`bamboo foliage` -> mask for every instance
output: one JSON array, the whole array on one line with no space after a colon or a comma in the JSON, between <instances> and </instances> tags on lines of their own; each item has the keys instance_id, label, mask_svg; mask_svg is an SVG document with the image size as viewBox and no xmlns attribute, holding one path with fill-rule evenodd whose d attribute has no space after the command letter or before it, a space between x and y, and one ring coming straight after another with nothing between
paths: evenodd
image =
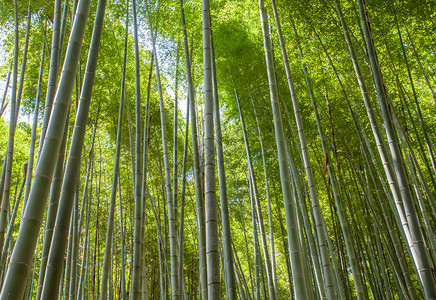
<instances>
[{"instance_id":1,"label":"bamboo foliage","mask_svg":"<svg viewBox=\"0 0 436 300\"><path fill-rule=\"evenodd\" d=\"M0 267L1 299L421 299L435 299L436 230L434 119L434 23L431 3L345 1L248 1L190 2L133 1L131 5L117 1L55 0L51 1L13 1L0 8L0 24L5 31L0 37L0 83L4 92L0 105Z\"/></svg>"}]
</instances>

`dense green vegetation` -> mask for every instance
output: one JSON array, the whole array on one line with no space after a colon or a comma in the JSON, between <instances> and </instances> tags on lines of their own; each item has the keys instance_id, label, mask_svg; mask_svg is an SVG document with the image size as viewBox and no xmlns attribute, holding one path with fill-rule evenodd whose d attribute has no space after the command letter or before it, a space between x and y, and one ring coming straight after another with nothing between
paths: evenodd
<instances>
[{"instance_id":1,"label":"dense green vegetation","mask_svg":"<svg viewBox=\"0 0 436 300\"><path fill-rule=\"evenodd\" d=\"M186 1L98 0L10 1L0 0L1 45L0 94L0 267L1 299L168 299L436 299L436 159L435 32L436 2L432 0L356 0Z\"/></svg>"}]
</instances>

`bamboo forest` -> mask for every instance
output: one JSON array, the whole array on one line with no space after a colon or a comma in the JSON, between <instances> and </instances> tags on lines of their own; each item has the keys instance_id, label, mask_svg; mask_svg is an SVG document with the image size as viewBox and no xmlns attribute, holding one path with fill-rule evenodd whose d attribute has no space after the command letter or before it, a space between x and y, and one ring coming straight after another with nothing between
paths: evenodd
<instances>
[{"instance_id":1,"label":"bamboo forest","mask_svg":"<svg viewBox=\"0 0 436 300\"><path fill-rule=\"evenodd\" d=\"M338 299L436 300L436 0L0 0L0 299L199 299L295 299L299 300Z\"/></svg>"}]
</instances>

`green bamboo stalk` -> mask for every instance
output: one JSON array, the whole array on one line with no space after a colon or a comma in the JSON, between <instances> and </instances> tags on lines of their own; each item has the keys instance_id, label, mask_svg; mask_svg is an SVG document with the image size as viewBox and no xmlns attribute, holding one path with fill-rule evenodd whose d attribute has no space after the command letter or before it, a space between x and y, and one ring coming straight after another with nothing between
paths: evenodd
<instances>
[{"instance_id":1,"label":"green bamboo stalk","mask_svg":"<svg viewBox=\"0 0 436 300\"><path fill-rule=\"evenodd\" d=\"M293 205L293 201L292 188L290 184L290 180L289 169L287 163L287 155L284 132L279 103L278 93L273 61L271 41L268 29L268 23L263 0L259 0L259 8L262 27L265 54L270 92L271 103L273 113L276 143L277 147L283 198L285 208L288 242L289 252L294 284L294 295L296 299L312 299L312 295L308 293L307 287L309 283L307 276L304 272L300 238L296 221L296 209Z\"/></svg>"},{"instance_id":2,"label":"green bamboo stalk","mask_svg":"<svg viewBox=\"0 0 436 300\"><path fill-rule=\"evenodd\" d=\"M35 270L32 273L32 277L30 283L30 288L28 288L28 294L27 299L31 300L33 295L34 284L35 274L36 273ZM36 261L37 257L35 255L33 265L36 265Z\"/></svg>"},{"instance_id":3,"label":"green bamboo stalk","mask_svg":"<svg viewBox=\"0 0 436 300\"><path fill-rule=\"evenodd\" d=\"M61 63L62 59L63 49L64 41L66 30L66 26L68 19L67 12L68 14L69 8L69 0L65 0L62 14L62 18L60 26L59 45L58 50L59 48L58 60L59 58L58 65ZM74 18L74 11L72 17L71 15L72 21Z\"/></svg>"},{"instance_id":4,"label":"green bamboo stalk","mask_svg":"<svg viewBox=\"0 0 436 300\"><path fill-rule=\"evenodd\" d=\"M50 63L47 86L45 104L44 112L43 121L41 128L40 140L39 145L38 155L37 162L42 154L41 153L52 112L53 104L57 87L57 83L60 63L59 61L60 53L60 37L61 15L61 0L55 0L54 8L53 23L52 45L51 46Z\"/></svg>"},{"instance_id":5,"label":"green bamboo stalk","mask_svg":"<svg viewBox=\"0 0 436 300\"><path fill-rule=\"evenodd\" d=\"M41 258L41 263L40 265L36 299L40 299L45 276L47 260L49 253L58 207L62 184L63 178L65 151L67 140L68 131L68 127L69 123L67 117L67 120L64 126L65 126L61 147L57 160L56 167L54 173L53 178L50 189L49 201L47 213Z\"/></svg>"},{"instance_id":6,"label":"green bamboo stalk","mask_svg":"<svg viewBox=\"0 0 436 300\"><path fill-rule=\"evenodd\" d=\"M307 273L310 279L315 276L311 271L315 268L311 264L312 260L310 260L311 253L307 244L307 240L311 237L305 236L304 223L302 210L303 204L305 207L305 202L299 203L297 200L298 198L295 187L293 191L294 204L296 208L296 212L297 220L298 227L301 233L301 237L302 251L304 253L303 257L303 261L304 271L306 275ZM320 293L318 289L318 284L314 284L308 287L308 293L315 295ZM314 247L315 253L314 255L317 256L316 247ZM305 192L307 198L307 189Z\"/></svg>"},{"instance_id":7,"label":"green bamboo stalk","mask_svg":"<svg viewBox=\"0 0 436 300\"><path fill-rule=\"evenodd\" d=\"M112 246L113 226L115 216L115 208L116 202L117 188L119 173L119 169L121 145L122 121L125 83L125 79L127 58L127 46L125 43L124 59L123 61L122 76L120 94L120 99L118 119L116 141L116 147L114 161L114 167L112 179L111 195L109 205L109 211L107 227L105 248L104 255L103 267L101 284L100 299L107 299L108 288L109 268L110 261L112 260L110 255ZM124 41L127 42L127 39Z\"/></svg>"},{"instance_id":8,"label":"green bamboo stalk","mask_svg":"<svg viewBox=\"0 0 436 300\"><path fill-rule=\"evenodd\" d=\"M74 229L75 229L73 225L70 226L67 253L66 261L65 264L66 264L65 269L63 289L63 299L67 299L68 297L69 288L70 284L72 259L73 253L72 254L74 235ZM74 209L72 213L71 225L72 224L74 224L74 220L76 219L76 210ZM73 200L76 202L77 197ZM73 204L76 206L76 203Z\"/></svg>"},{"instance_id":9,"label":"green bamboo stalk","mask_svg":"<svg viewBox=\"0 0 436 300\"><path fill-rule=\"evenodd\" d=\"M97 198L96 205L97 209L96 209L95 232L94 238L95 238L94 242L93 265L92 273L91 288L91 299L95 299L98 298L98 291L99 287L97 287L97 295L95 295L96 286L95 285L95 280L97 276L99 280L99 276L98 267L97 265L97 273L96 270L96 261L98 260L99 256L97 250L99 248L99 244L98 240L99 236L99 222L100 200L100 194L102 170L102 156L101 145L99 141L99 173L98 186L96 198Z\"/></svg>"},{"instance_id":10,"label":"green bamboo stalk","mask_svg":"<svg viewBox=\"0 0 436 300\"><path fill-rule=\"evenodd\" d=\"M143 240L143 245L142 266L142 285L143 299L148 300L147 288L148 288L145 281L147 280L146 274L146 270L147 266L145 258L145 247L144 238L145 228L146 212L147 176L148 160L148 156L150 133L150 126L151 116L149 116L150 96L153 67L154 58L152 53L150 64L150 69L149 73L148 82L146 104L144 120L144 131L143 154L143 172L142 193L141 191L142 197L143 214L142 217L142 232L141 237ZM126 38L127 40L127 33Z\"/></svg>"},{"instance_id":11,"label":"green bamboo stalk","mask_svg":"<svg viewBox=\"0 0 436 300\"><path fill-rule=\"evenodd\" d=\"M59 294L59 283L61 279L64 254L66 247L73 203L74 191L77 186L80 170L80 164L89 109L91 101L92 90L97 62L104 16L106 0L100 0L98 4L94 26L92 39L88 56L86 71L80 98L80 103L78 107L68 159L66 165L58 211L48 258L47 266L42 293L42 298L52 298ZM75 20L79 20L80 5L83 1L80 1ZM92 153L95 134L94 129L93 139L91 143L91 148L90 153ZM73 292L78 291L74 285Z\"/></svg>"},{"instance_id":12,"label":"green bamboo stalk","mask_svg":"<svg viewBox=\"0 0 436 300\"><path fill-rule=\"evenodd\" d=\"M16 216L18 211L18 207L23 191L26 179L26 174L27 170L24 170L22 183L21 184L19 192L17 197L15 197L15 203L13 209L12 214L10 217L9 224L7 230L5 241L1 254L0 263L1 266L5 265L6 257L7 257L11 239Z\"/></svg>"},{"instance_id":13,"label":"green bamboo stalk","mask_svg":"<svg viewBox=\"0 0 436 300\"><path fill-rule=\"evenodd\" d=\"M422 172L418 163L409 139L407 135L404 131L400 124L397 116L392 112L394 124L397 129L398 135L401 142L406 146L402 148L408 149L408 155L406 155L406 161L410 174L410 178L414 186L417 197L416 197L418 205L423 221L423 233L426 238L426 242L429 244L430 258L436 257L436 240L433 231L430 226L429 218L423 201L423 197L422 193L419 188L418 181L417 177L419 176L423 185L425 191L430 201L435 201L430 191L426 188L427 184L423 176ZM415 174L418 173L419 175Z\"/></svg>"},{"instance_id":14,"label":"green bamboo stalk","mask_svg":"<svg viewBox=\"0 0 436 300\"><path fill-rule=\"evenodd\" d=\"M279 299L278 290L277 278L276 263L276 255L275 248L273 227L272 214L270 195L269 190L267 170L267 166L262 136L258 118L253 99L251 95L250 95L252 106L254 113L258 132L261 150L264 173L265 187L266 196L268 207L268 212L269 234L270 244L271 258L272 278L274 286L274 290L276 294L275 297Z\"/></svg>"},{"instance_id":15,"label":"green bamboo stalk","mask_svg":"<svg viewBox=\"0 0 436 300\"><path fill-rule=\"evenodd\" d=\"M106 239L104 255L100 297L100 300L107 299L108 289L109 267L110 263L112 260L111 254L112 250L112 243L114 226L115 210L116 201L120 159L121 143L122 118L123 116L123 103L125 71L126 56L125 54L124 59L123 75L121 83L120 102L118 117L117 133L114 163L114 168L112 177L112 181L111 196L109 204L109 214L107 226Z\"/></svg>"},{"instance_id":16,"label":"green bamboo stalk","mask_svg":"<svg viewBox=\"0 0 436 300\"><path fill-rule=\"evenodd\" d=\"M39 110L40 102L41 91L42 79L43 74L46 44L45 42L46 38L47 24L46 20L44 28L44 39L43 46L41 52L41 59L38 79L38 83L35 101L34 117L32 127L31 139L31 143L29 149L29 157L28 162L26 183L23 204L23 208L25 208L30 190L33 172L34 158L35 145L36 139L36 131L37 127Z\"/></svg>"},{"instance_id":17,"label":"green bamboo stalk","mask_svg":"<svg viewBox=\"0 0 436 300\"><path fill-rule=\"evenodd\" d=\"M422 73L423 73L424 77L431 94L433 99L436 105L436 97L435 93L431 84L427 73L424 68L414 45L413 38L412 40L411 35L408 29L406 27L406 31L408 38L408 39L410 42L411 47L417 61Z\"/></svg>"},{"instance_id":18,"label":"green bamboo stalk","mask_svg":"<svg viewBox=\"0 0 436 300\"><path fill-rule=\"evenodd\" d=\"M406 107L407 115L409 116L410 122L416 137L417 137L418 141L421 137L415 124L414 118L415 118L412 114L409 105L407 100L406 102L406 95L410 102L410 97L405 90L398 77L398 75L394 67L392 67L395 77L399 92L400 98L402 102L401 104ZM432 185L436 187L436 182L432 173L434 172L434 165L432 161L432 165L433 169L430 167L424 148L421 143L418 143L418 151L424 163L424 165L428 172ZM400 125L397 129L399 131L406 131L402 134L409 134L407 131L407 127L403 129ZM432 140L428 140L430 143L427 143L427 148L430 153L431 151L430 146Z\"/></svg>"},{"instance_id":19,"label":"green bamboo stalk","mask_svg":"<svg viewBox=\"0 0 436 300\"><path fill-rule=\"evenodd\" d=\"M363 268L362 277L368 281L370 291L373 297L381 297L376 295L380 294L379 285L374 282L383 282L379 277L381 273L377 262L374 258L374 252L371 244L365 243L365 239L359 238L366 236L366 240L375 240L366 229L366 224L368 224L368 218L357 220L356 215L352 215L350 224L352 229L351 234L354 234L354 239L360 251L356 251L356 256L361 263ZM350 173L349 177L354 178L352 187L354 187L355 199L363 201L362 197L369 202L370 194L368 190L369 186L364 180L362 175L355 169L355 164L346 150L346 157L350 165L345 169ZM360 202L361 211L363 216L370 216L365 202ZM347 203L347 206L351 207L351 203ZM326 93L326 102L328 97L327 92ZM373 268L369 269L368 264ZM343 185L339 180L338 182L342 185ZM361 226L357 225L361 223Z\"/></svg>"},{"instance_id":20,"label":"green bamboo stalk","mask_svg":"<svg viewBox=\"0 0 436 300\"><path fill-rule=\"evenodd\" d=\"M153 189L153 184L151 184L153 197L151 197L151 202L152 208L156 223L157 233L158 242L159 254L159 258L160 280L160 295L161 299L167 299L166 295L165 280L165 267L163 267L166 261L166 253L165 255L163 240L162 235L161 224L157 209L156 207L155 200L156 195ZM164 262L161 261L163 260Z\"/></svg>"},{"instance_id":21,"label":"green bamboo stalk","mask_svg":"<svg viewBox=\"0 0 436 300\"><path fill-rule=\"evenodd\" d=\"M311 258L313 273L315 278L316 286L321 299L326 299L324 284L322 279L322 275L319 256L316 247L320 245L315 240L312 231L305 202L305 196L307 196L307 191L304 182L300 183L300 176L290 151L291 146L288 141L288 159L291 177L294 187L295 185L294 194L294 198L298 198L297 207L299 202L300 204L301 213L303 220L303 225L305 232ZM292 122L286 105L283 105L285 110L292 136L295 151L300 154L301 161L303 161L302 156L296 145L296 139L292 127ZM328 232L326 230L325 221L321 225L324 232ZM329 248L330 246L330 241L326 241ZM314 232L316 235L316 227ZM304 188L304 194L302 193Z\"/></svg>"},{"instance_id":22,"label":"green bamboo stalk","mask_svg":"<svg viewBox=\"0 0 436 300\"><path fill-rule=\"evenodd\" d=\"M4 93L3 92L2 102L0 108L0 118L1 118L6 109L8 102L6 102L6 97L8 93L9 83L10 85L10 79L11 71L9 71L7 76ZM12 66L13 60L11 63L11 68Z\"/></svg>"},{"instance_id":23,"label":"green bamboo stalk","mask_svg":"<svg viewBox=\"0 0 436 300\"><path fill-rule=\"evenodd\" d=\"M330 260L329 250L327 246L325 228L322 226L324 222L324 217L321 210L318 198L316 185L312 171L312 167L306 141L306 137L303 125L297 97L292 74L289 65L287 53L283 37L275 0L271 0L272 4L282 55L287 77L288 85L290 91L294 112L300 143L304 166L306 173L312 205L313 217L314 225L316 233L315 235L318 239L319 251L320 252L323 278L325 283L324 287L327 299L335 299L336 295L333 270Z\"/></svg>"},{"instance_id":24,"label":"green bamboo stalk","mask_svg":"<svg viewBox=\"0 0 436 300\"><path fill-rule=\"evenodd\" d=\"M188 42L184 12L184 5L182 0L180 0L181 8L181 23L184 40L185 63L186 67L186 73L189 92L191 123L191 133L192 147L194 166L195 195L196 201L196 209L198 236L199 267L199 271L201 296L203 300L207 300L207 278L206 255L206 240L203 201L203 189L200 170L200 159L198 141L197 118L194 88L192 77L191 62L189 52Z\"/></svg>"},{"instance_id":25,"label":"green bamboo stalk","mask_svg":"<svg viewBox=\"0 0 436 300\"><path fill-rule=\"evenodd\" d=\"M137 25L137 15L136 0L132 0L133 22L135 58L135 100L136 122L135 147L135 158L134 197L135 201L134 224L134 236L133 263L132 261L133 269L130 299L136 299L140 297L142 285L141 282L141 258L142 254L141 233L142 205L141 190L142 177L141 162L142 157L141 152L141 112L140 75L140 64Z\"/></svg>"},{"instance_id":26,"label":"green bamboo stalk","mask_svg":"<svg viewBox=\"0 0 436 300\"><path fill-rule=\"evenodd\" d=\"M411 237L411 243L416 254L414 259L423 288L426 300L436 298L436 283L434 275L431 269L431 263L428 252L426 248L416 211L407 179L406 171L404 165L403 158L401 154L388 106L388 97L384 86L383 79L378 61L371 30L370 31L369 19L366 7L365 1L358 0L359 10L367 48L378 100L385 125L386 136L388 140L395 171L398 180Z\"/></svg>"},{"instance_id":27,"label":"green bamboo stalk","mask_svg":"<svg viewBox=\"0 0 436 300\"><path fill-rule=\"evenodd\" d=\"M211 29L211 67L213 91L214 109L214 122L218 170L220 193L221 215L223 242L223 261L224 259L223 267L225 275L226 299L236 299L236 291L235 280L234 263L231 245L232 242L229 215L227 189L226 176L224 164L224 152L222 142L222 134L221 129L219 99L218 95L217 80L215 55L213 35Z\"/></svg>"},{"instance_id":28,"label":"green bamboo stalk","mask_svg":"<svg viewBox=\"0 0 436 300\"><path fill-rule=\"evenodd\" d=\"M377 202L375 203L380 203L380 207L377 211L382 211L383 216L387 217L386 224L386 230L389 234L387 243L383 240L386 249L394 249L395 254L388 253L390 259L398 278L393 278L400 284L404 294L413 299L417 299L415 288L412 283L403 254L402 245L399 244L399 239L397 235L393 233L395 230L392 226L390 219L392 212L396 210L392 202L392 197L384 180L376 161L375 156L369 144L368 138L365 132L356 107L354 107L354 113L350 105L349 109L358 138L361 146L361 150L371 177L373 183L376 188ZM377 173L379 181L382 186L384 196L379 188L377 188L376 175ZM387 198L393 209L389 209L386 207L387 201L383 198ZM403 278L406 286L407 287L403 288ZM398 263L394 263L394 257L397 259ZM385 245L391 241L391 245L387 246ZM375 175L373 169L375 169Z\"/></svg>"},{"instance_id":29,"label":"green bamboo stalk","mask_svg":"<svg viewBox=\"0 0 436 300\"><path fill-rule=\"evenodd\" d=\"M119 199L119 208L120 230L120 236L121 258L121 268L120 272L121 278L120 280L121 288L120 294L121 292L120 298L124 300L127 299L126 285L125 280L126 267L125 262L125 241L124 237L125 235L124 231L123 216L122 198L121 191L121 177L118 173Z\"/></svg>"},{"instance_id":30,"label":"green bamboo stalk","mask_svg":"<svg viewBox=\"0 0 436 300\"><path fill-rule=\"evenodd\" d=\"M336 8L343 30L355 72L365 105L372 130L383 166L395 203L398 212L396 215L397 222L402 231L405 238L410 246L410 235L407 221L403 209L403 205L398 185L397 179L388 156L386 146L379 127L377 118L369 98L364 78L363 78L351 40L350 35L350 31L343 16L339 2L337 0ZM409 289L411 297L415 294L413 287ZM368 141L363 130L362 132L368 146ZM371 147L367 147L371 152ZM372 160L375 161L374 155ZM413 256L413 251L411 251Z\"/></svg>"},{"instance_id":31,"label":"green bamboo stalk","mask_svg":"<svg viewBox=\"0 0 436 300\"><path fill-rule=\"evenodd\" d=\"M387 268L383 255L383 251L382 246L380 240L380 232L378 228L375 220L373 218L373 226L375 233L374 235L376 240L377 252L379 256L379 261L381 265L380 268L382 272L382 274L385 290L385 294L388 300L393 298L393 293L392 289L390 285L388 276L386 272Z\"/></svg>"},{"instance_id":32,"label":"green bamboo stalk","mask_svg":"<svg viewBox=\"0 0 436 300\"><path fill-rule=\"evenodd\" d=\"M171 299L179 299L180 295L180 292L178 284L178 274L177 270L178 268L177 257L178 253L177 248L178 247L176 225L175 206L171 184L171 178L168 147L165 114L166 112L163 101L163 96L159 65L157 52L155 43L156 41L156 36L152 36L152 45L155 61L155 67L159 98L160 108L161 127L162 137L162 148L164 161L165 175L165 190L167 202L168 216L168 221L170 245L171 275L170 281L171 287ZM178 132L174 132L175 136Z\"/></svg>"},{"instance_id":33,"label":"green bamboo stalk","mask_svg":"<svg viewBox=\"0 0 436 300\"><path fill-rule=\"evenodd\" d=\"M189 98L190 97L188 94L186 113L185 138L184 145L183 161L182 180L182 186L180 202L180 213L179 230L178 261L178 276L179 284L178 282L179 287L184 287L183 282L183 274L184 270L183 269L184 237L184 233L185 201L186 181L187 161L189 137L188 135L189 127L189 107L190 103Z\"/></svg>"},{"instance_id":34,"label":"green bamboo stalk","mask_svg":"<svg viewBox=\"0 0 436 300\"><path fill-rule=\"evenodd\" d=\"M24 45L22 61L21 65L20 80L17 92L17 99L15 109L15 113L16 115L15 117L18 121L19 114L19 110L21 103L23 89L24 85L24 81L27 63L27 56L28 52L29 40L31 25L31 18L32 14L30 2L29 1L28 10L27 21L27 25L25 41L25 45Z\"/></svg>"},{"instance_id":35,"label":"green bamboo stalk","mask_svg":"<svg viewBox=\"0 0 436 300\"><path fill-rule=\"evenodd\" d=\"M237 282L240 293L239 294L242 300L243 300L247 299L245 293L246 291L244 290L245 286L242 285L242 278L240 269L236 266L235 273L236 282Z\"/></svg>"},{"instance_id":36,"label":"green bamboo stalk","mask_svg":"<svg viewBox=\"0 0 436 300\"><path fill-rule=\"evenodd\" d=\"M97 123L99 112L98 108L96 122L94 125L94 129L92 134L91 143L91 148L88 159L87 168L84 185L82 197L82 203L78 220L77 226L77 230L75 240L77 247L74 248L74 257L78 259L81 237L83 221L86 225L86 220L88 196L88 186L90 181L92 186L92 182L93 163L94 155L94 147L95 139L97 128ZM72 289L69 296L75 299L76 292L78 292L78 289ZM82 280L81 275L77 272L77 276L79 280L72 285L73 286L77 285L78 286L81 284L78 282ZM78 194L78 189L76 193ZM73 273L76 272L72 270ZM92 191L92 187L90 190ZM75 265L79 265L78 263Z\"/></svg>"},{"instance_id":37,"label":"green bamboo stalk","mask_svg":"<svg viewBox=\"0 0 436 300\"><path fill-rule=\"evenodd\" d=\"M160 189L157 190L161 193L162 199L162 213L163 215L161 223L163 227L161 231L163 233L162 240L162 247L164 270L163 278L164 280L164 293L166 298L168 298L168 291L170 291L171 285L171 276L170 269L168 265L167 255L168 251L168 242L169 236L168 231L168 217L167 202L165 201L166 197L166 192L165 181L163 176L162 167L161 161L159 159L158 163L158 167L160 183ZM159 217L161 213L160 203L160 199L158 196L158 203Z\"/></svg>"},{"instance_id":38,"label":"green bamboo stalk","mask_svg":"<svg viewBox=\"0 0 436 300\"><path fill-rule=\"evenodd\" d=\"M108 298L110 299L114 299L114 289L115 291L114 282L114 275L116 275L116 273L114 270L114 263L116 269L116 263L114 257L116 253L116 247L115 238L116 237L112 236L111 241L114 247L111 247L111 250L109 262L109 267L108 271L109 275L108 284Z\"/></svg>"},{"instance_id":39,"label":"green bamboo stalk","mask_svg":"<svg viewBox=\"0 0 436 300\"><path fill-rule=\"evenodd\" d=\"M88 15L90 1L85 0L81 0L79 6L70 39L72 41L69 45L65 62L63 74L61 76L48 133L40 156L40 160L36 169L34 181L20 228L15 248L12 254L11 261L0 296L1 300L10 297L21 298L24 294L27 281L31 268L31 264L38 237L46 202L50 184L56 162L53 158L58 154L65 124L73 86L78 61L80 54L81 44Z\"/></svg>"},{"instance_id":40,"label":"green bamboo stalk","mask_svg":"<svg viewBox=\"0 0 436 300\"><path fill-rule=\"evenodd\" d=\"M240 203L239 201L240 215L241 213L242 226L244 234L245 247L248 265L250 282L251 288L251 294L249 292L247 287L247 294L251 300L251 296L252 294L252 297L254 297L255 293L253 281L252 270L252 265L249 253L248 243L246 230L245 227L245 220L243 211L243 207L242 198ZM238 197L239 199L239 194Z\"/></svg>"},{"instance_id":41,"label":"green bamboo stalk","mask_svg":"<svg viewBox=\"0 0 436 300\"><path fill-rule=\"evenodd\" d=\"M79 247L79 224L81 216L79 213L79 209L80 203L79 205L80 198L79 193L80 188L79 186L80 182L77 179L78 183L76 185L74 200L74 212L75 216L74 220L70 220L70 224L73 228L72 236L71 253L70 279L70 283L68 287L65 287L67 291L69 300L75 298L77 278L77 266Z\"/></svg>"},{"instance_id":42,"label":"green bamboo stalk","mask_svg":"<svg viewBox=\"0 0 436 300\"><path fill-rule=\"evenodd\" d=\"M232 241L233 254L234 252L235 259L235 263L236 277L238 281L240 295L242 299L249 299L251 300L251 297L247 283L247 281L242 270L241 264L234 244Z\"/></svg>"},{"instance_id":43,"label":"green bamboo stalk","mask_svg":"<svg viewBox=\"0 0 436 300\"><path fill-rule=\"evenodd\" d=\"M7 155L2 161L2 171L0 179L0 198L1 198L3 194L5 181L6 173L7 159Z\"/></svg>"},{"instance_id":44,"label":"green bamboo stalk","mask_svg":"<svg viewBox=\"0 0 436 300\"><path fill-rule=\"evenodd\" d=\"M412 91L413 99L414 100L419 123L421 126L424 137L424 139L428 149L428 154L433 167L433 172L428 172L432 181L433 185L436 185L435 180L432 173L435 172L435 161L432 150L430 146L431 142L430 138L428 134L428 129L427 125L424 121L422 115L421 109L419 103L417 94L415 89L415 85L413 80L409 65L409 63L406 52L407 53L403 40L399 26L396 14L395 15L395 22L399 39L401 45L402 53L407 72L410 85ZM422 149L423 154L423 158L425 165L429 169L427 157ZM418 147L422 148L421 142Z\"/></svg>"},{"instance_id":45,"label":"green bamboo stalk","mask_svg":"<svg viewBox=\"0 0 436 300\"><path fill-rule=\"evenodd\" d=\"M219 299L221 290L220 277L220 263L218 249L219 240L218 237L216 188L215 175L215 158L213 112L214 105L213 101L212 88L211 55L211 26L209 0L202 0L202 7L203 37L203 56L204 78L204 149L205 183L204 187L205 201L206 246L207 276L208 300Z\"/></svg>"},{"instance_id":46,"label":"green bamboo stalk","mask_svg":"<svg viewBox=\"0 0 436 300\"><path fill-rule=\"evenodd\" d=\"M180 42L180 38L177 43L176 56L176 65L175 84L175 88L174 86L175 92L174 106L173 121L173 190L173 200L172 200L174 208L174 214L176 219L175 222L175 232L177 232L177 217L178 203L177 199L178 191L178 102L179 68L179 60L180 56L179 54Z\"/></svg>"},{"instance_id":47,"label":"green bamboo stalk","mask_svg":"<svg viewBox=\"0 0 436 300\"><path fill-rule=\"evenodd\" d=\"M127 91L125 91L124 100L125 98L126 111L128 124L129 140L130 159L132 176L130 180L134 181L135 175L135 162L134 157L135 159L134 152L134 145L133 136L132 131L133 133L131 117L130 115L129 100L127 96ZM132 250L133 252L133 247Z\"/></svg>"},{"instance_id":48,"label":"green bamboo stalk","mask_svg":"<svg viewBox=\"0 0 436 300\"><path fill-rule=\"evenodd\" d=\"M367 91L366 84L361 71L350 36L350 31L343 16L339 1L336 1L336 9L343 31L353 65L367 113L371 126L375 141L376 141L377 147L389 185L397 207L402 224L406 224L404 230L407 235L408 233L407 226L407 222L402 211L402 203L399 192L397 180L392 168L392 165L388 157L386 145L380 130L380 127Z\"/></svg>"},{"instance_id":49,"label":"green bamboo stalk","mask_svg":"<svg viewBox=\"0 0 436 300\"><path fill-rule=\"evenodd\" d=\"M254 170L252 162L251 154L244 121L242 110L240 104L237 93L235 88L235 97L238 107L240 118L244 139L247 158L248 167L250 176L253 186L253 197L255 205L255 210L257 214L257 218L259 225L260 234L261 236L263 253L265 261L266 269L266 274L268 281L269 299L275 299L277 293L275 290L272 276L271 263L270 257L267 248L267 243L265 230L264 226L262 213L260 205L260 201L258 195L258 190Z\"/></svg>"},{"instance_id":50,"label":"green bamboo stalk","mask_svg":"<svg viewBox=\"0 0 436 300\"><path fill-rule=\"evenodd\" d=\"M397 77L397 83L399 86L399 90L400 98L404 103L406 107L407 112L410 119L410 122L414 131L417 137L418 136L419 138L419 134L415 125L415 122L413 121L413 117L410 110L409 106L405 100L405 96L404 95L405 91ZM432 210L433 214L436 214L436 205L433 201L429 201L430 206ZM418 149L421 156L422 158L425 154L421 145ZM434 198L430 191L428 191L427 194L429 198ZM428 165L426 165L426 168L430 174L432 171ZM404 134L408 134L405 127L404 129ZM424 186L426 185L428 186L426 182L425 182ZM433 186L436 186L436 184L433 184ZM403 129L399 127L402 131Z\"/></svg>"},{"instance_id":51,"label":"green bamboo stalk","mask_svg":"<svg viewBox=\"0 0 436 300\"><path fill-rule=\"evenodd\" d=\"M7 148L5 157L6 159L6 163L3 167L5 170L5 178L3 182L1 197L0 230L0 249L2 249L4 244L4 237L6 229L7 215L10 204L10 193L12 173L13 161L14 144L17 121L17 117L16 110L19 110L17 103L18 66L19 46L18 16L16 0L14 2L15 31L14 38L14 60L13 75L10 105L10 110L9 131Z\"/></svg>"},{"instance_id":52,"label":"green bamboo stalk","mask_svg":"<svg viewBox=\"0 0 436 300\"><path fill-rule=\"evenodd\" d=\"M261 287L260 289L261 281L261 274L262 261L260 257L259 242L257 227L256 209L255 208L253 192L253 186L252 179L250 174L245 174L246 179L246 183L248 187L248 194L250 202L250 209L252 225L253 242L254 254L254 285L255 289L252 291L253 297L257 300L261 300ZM247 246L246 252L247 250L247 256L249 250Z\"/></svg>"},{"instance_id":53,"label":"green bamboo stalk","mask_svg":"<svg viewBox=\"0 0 436 300\"><path fill-rule=\"evenodd\" d=\"M315 101L312 95L311 99L312 105L316 119L319 134L323 151L327 157L326 162L326 166L336 206L342 233L344 238L345 246L352 271L354 280L354 284L358 299L367 299L367 292L363 280L363 275L358 261L356 256L356 252L353 246L354 240L349 226L348 225L347 216L344 207L345 205L343 197L340 191L340 184L337 180L334 170L331 164L330 150L326 144ZM307 87L311 90L311 86ZM311 96L313 92L309 92Z\"/></svg>"},{"instance_id":54,"label":"green bamboo stalk","mask_svg":"<svg viewBox=\"0 0 436 300\"><path fill-rule=\"evenodd\" d=\"M87 269L87 265L89 249L89 243L90 235L89 237L90 217L90 209L92 201L92 188L94 165L94 153L92 153L89 159L90 169L90 178L89 180L91 185L89 190L89 196L87 196L87 187L84 188L83 206L86 207L86 216L84 238L82 249L82 261L78 285L77 293L77 299L85 299L85 292ZM97 127L95 124L95 128Z\"/></svg>"}]
</instances>

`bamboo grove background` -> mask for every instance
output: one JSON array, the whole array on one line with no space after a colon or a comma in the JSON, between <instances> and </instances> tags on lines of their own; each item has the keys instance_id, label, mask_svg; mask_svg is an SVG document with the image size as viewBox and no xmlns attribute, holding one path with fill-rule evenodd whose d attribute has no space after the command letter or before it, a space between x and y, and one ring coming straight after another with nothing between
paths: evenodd
<instances>
[{"instance_id":1,"label":"bamboo grove background","mask_svg":"<svg viewBox=\"0 0 436 300\"><path fill-rule=\"evenodd\" d=\"M436 1L368 0L175 1L58 0L50 1L1 0L0 4L1 46L0 160L2 164L0 182L0 299L423 299L436 299L436 204L435 93Z\"/></svg>"}]
</instances>

